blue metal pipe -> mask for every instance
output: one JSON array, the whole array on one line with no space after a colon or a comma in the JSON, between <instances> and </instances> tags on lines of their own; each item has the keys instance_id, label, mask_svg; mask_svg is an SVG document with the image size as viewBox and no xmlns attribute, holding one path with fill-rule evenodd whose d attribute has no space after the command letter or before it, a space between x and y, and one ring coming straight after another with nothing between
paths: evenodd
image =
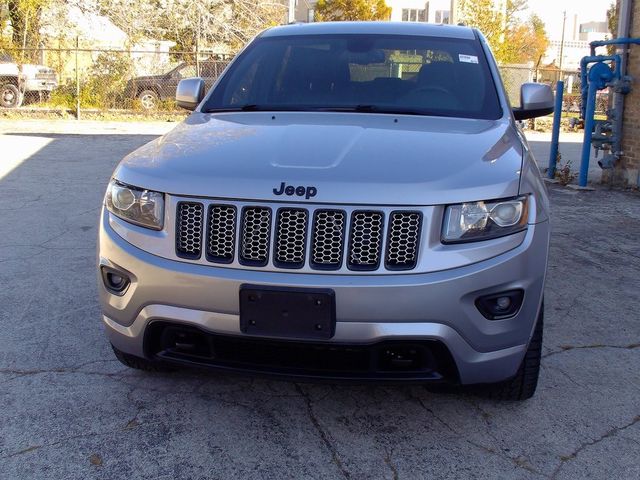
<instances>
[{"instance_id":1,"label":"blue metal pipe","mask_svg":"<svg viewBox=\"0 0 640 480\"><path fill-rule=\"evenodd\" d=\"M588 174L591 146L591 139L595 121L594 118L595 112L597 87L595 82L589 82L588 94L587 98L584 129L584 138L582 147L581 164L579 178L579 187L587 187Z\"/></svg>"},{"instance_id":2,"label":"blue metal pipe","mask_svg":"<svg viewBox=\"0 0 640 480\"><path fill-rule=\"evenodd\" d=\"M560 79L556 85L556 91L554 117L553 123L551 147L548 172L547 171L548 178L553 179L555 175L557 161L559 137L562 109L564 82Z\"/></svg>"},{"instance_id":3,"label":"blue metal pipe","mask_svg":"<svg viewBox=\"0 0 640 480\"><path fill-rule=\"evenodd\" d=\"M587 98L588 86L588 71L587 66L591 63L596 63L604 61L615 61L615 74L617 78L621 78L621 66L622 60L620 55L616 54L609 56L587 56L582 58L580 64L581 90L581 118L585 120L586 116L585 111Z\"/></svg>"},{"instance_id":4,"label":"blue metal pipe","mask_svg":"<svg viewBox=\"0 0 640 480\"><path fill-rule=\"evenodd\" d=\"M593 57L595 54L595 50L597 47L611 45L621 45L636 44L640 45L640 38L632 38L625 37L621 38L614 39L610 40L594 41L590 42L591 54Z\"/></svg>"}]
</instances>

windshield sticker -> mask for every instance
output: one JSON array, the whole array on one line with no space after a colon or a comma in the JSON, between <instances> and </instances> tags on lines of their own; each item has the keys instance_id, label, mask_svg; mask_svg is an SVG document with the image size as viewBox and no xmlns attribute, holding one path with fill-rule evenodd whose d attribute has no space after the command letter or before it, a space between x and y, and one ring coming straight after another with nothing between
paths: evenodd
<instances>
[{"instance_id":1,"label":"windshield sticker","mask_svg":"<svg viewBox=\"0 0 640 480\"><path fill-rule=\"evenodd\" d=\"M469 63L478 64L478 57L473 55L459 54L459 61L465 63Z\"/></svg>"}]
</instances>

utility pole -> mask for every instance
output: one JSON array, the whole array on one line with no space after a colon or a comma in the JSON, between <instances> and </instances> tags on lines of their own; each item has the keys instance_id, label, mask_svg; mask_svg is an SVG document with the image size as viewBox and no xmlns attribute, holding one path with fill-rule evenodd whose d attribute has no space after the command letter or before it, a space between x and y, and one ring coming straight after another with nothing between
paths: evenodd
<instances>
[{"instance_id":1,"label":"utility pole","mask_svg":"<svg viewBox=\"0 0 640 480\"><path fill-rule=\"evenodd\" d=\"M294 23L295 21L295 12L296 0L289 0L288 5L289 5L288 12L288 23Z\"/></svg>"},{"instance_id":2,"label":"utility pole","mask_svg":"<svg viewBox=\"0 0 640 480\"><path fill-rule=\"evenodd\" d=\"M566 11L567 10L563 11L563 23L561 39L560 51L559 68L559 76L558 80L562 80L562 73L563 57L564 41L565 35L566 15Z\"/></svg>"}]
</instances>

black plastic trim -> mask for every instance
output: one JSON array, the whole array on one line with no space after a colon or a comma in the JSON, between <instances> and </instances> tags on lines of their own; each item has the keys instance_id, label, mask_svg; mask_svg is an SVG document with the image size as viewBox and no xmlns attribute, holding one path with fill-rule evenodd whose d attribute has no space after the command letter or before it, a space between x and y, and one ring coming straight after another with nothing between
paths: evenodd
<instances>
[{"instance_id":1,"label":"black plastic trim","mask_svg":"<svg viewBox=\"0 0 640 480\"><path fill-rule=\"evenodd\" d=\"M338 209L316 209L313 216L311 246L311 250L309 256L309 264L312 269L328 271L339 270L343 264L348 243L348 239L346 233L346 229L348 221L348 215L344 210ZM323 212L340 213L343 215L342 235L342 241L339 260L337 264L319 264L314 262L313 259L314 248L316 239L315 228L318 214Z\"/></svg>"},{"instance_id":2,"label":"black plastic trim","mask_svg":"<svg viewBox=\"0 0 640 480\"><path fill-rule=\"evenodd\" d=\"M206 212L204 204L200 202L186 201L180 201L176 204L175 235L175 248L176 256L186 259L197 260L202 257L203 247L203 237L205 233L205 214ZM199 241L199 254L190 254L179 251L178 246L180 235L180 212L181 206L186 204L187 205L200 205L202 216L202 226Z\"/></svg>"},{"instance_id":3,"label":"black plastic trim","mask_svg":"<svg viewBox=\"0 0 640 480\"><path fill-rule=\"evenodd\" d=\"M300 269L304 267L307 253L307 242L309 233L310 213L308 209L296 207L279 207L276 211L273 221L275 222L275 236L272 243L273 257L273 263L275 267L286 269ZM278 241L280 237L279 216L282 211L297 211L306 212L306 218L304 232L304 243L302 256L303 258L302 262L283 262L277 259L277 251Z\"/></svg>"},{"instance_id":4,"label":"black plastic trim","mask_svg":"<svg viewBox=\"0 0 640 480\"><path fill-rule=\"evenodd\" d=\"M100 265L101 276L105 289L110 293L114 295L121 296L125 295L131 283L131 278L129 273L110 267L104 265ZM126 280L123 287L119 289L113 288L110 284L108 277L109 274L117 275Z\"/></svg>"},{"instance_id":5,"label":"black plastic trim","mask_svg":"<svg viewBox=\"0 0 640 480\"><path fill-rule=\"evenodd\" d=\"M205 243L204 248L206 260L213 263L224 264L231 264L235 259L239 243L237 238L238 228L238 211L236 206L228 204L219 204L210 204L207 209L206 225L207 225L205 236ZM233 228L233 246L232 255L230 259L214 256L209 254L209 239L211 228L211 212L214 207L221 207L232 208L235 216Z\"/></svg>"},{"instance_id":6,"label":"black plastic trim","mask_svg":"<svg viewBox=\"0 0 640 480\"><path fill-rule=\"evenodd\" d=\"M239 263L245 266L263 267L269 264L269 257L271 249L272 233L274 219L273 210L269 207L262 205L250 205L242 207L239 223L238 254L238 259ZM264 261L257 261L245 259L242 255L243 247L243 233L245 214L247 209L265 209L269 211L270 217L270 222L268 231L266 257Z\"/></svg>"},{"instance_id":7,"label":"black plastic trim","mask_svg":"<svg viewBox=\"0 0 640 480\"><path fill-rule=\"evenodd\" d=\"M409 210L395 210L389 213L389 219L387 227L386 245L385 252L385 269L392 271L398 271L411 270L415 268L418 262L418 258L420 251L420 246L423 228L423 214L421 211ZM388 260L390 244L392 223L395 214L418 214L419 217L417 231L415 253L415 258L413 264L399 265L395 265L389 264Z\"/></svg>"},{"instance_id":8,"label":"black plastic trim","mask_svg":"<svg viewBox=\"0 0 640 480\"><path fill-rule=\"evenodd\" d=\"M220 334L207 331L199 327L160 320L151 322L145 331L143 350L147 359L179 365L197 367L229 372L296 380L338 381L390 383L444 383L454 385L459 384L459 374L452 355L446 346L438 340L382 340L366 343L352 343L317 341L304 341L293 339L275 339L257 336ZM172 328L199 335L199 345L208 344L208 353L202 352L191 354L163 348L162 335L165 328ZM400 348L417 347L423 351L423 365L417 369L387 368L379 360L385 349ZM360 369L355 362L339 362L341 352L360 360ZM285 355L279 359L271 356ZM309 366L309 354L313 365ZM298 353L308 358L299 358ZM266 358L267 363L259 363Z\"/></svg>"},{"instance_id":9,"label":"black plastic trim","mask_svg":"<svg viewBox=\"0 0 640 480\"><path fill-rule=\"evenodd\" d=\"M385 215L383 211L373 210L353 210L350 217L348 241L347 243L348 247L346 255L346 262L348 270L357 271L376 271L380 266L383 253L383 245L385 242ZM355 265L350 263L349 259L352 248L353 230L353 220L355 215L361 213L373 213L381 215L380 244L378 251L378 262L374 265Z\"/></svg>"}]
</instances>

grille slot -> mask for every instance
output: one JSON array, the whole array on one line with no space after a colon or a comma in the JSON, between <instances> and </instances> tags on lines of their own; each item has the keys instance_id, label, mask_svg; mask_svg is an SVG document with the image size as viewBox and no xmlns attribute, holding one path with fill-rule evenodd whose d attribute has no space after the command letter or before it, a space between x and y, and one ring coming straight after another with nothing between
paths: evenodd
<instances>
[{"instance_id":1,"label":"grille slot","mask_svg":"<svg viewBox=\"0 0 640 480\"><path fill-rule=\"evenodd\" d=\"M304 266L306 245L308 211L303 209L280 209L277 213L277 223L275 252L274 256L277 263L286 268L299 268Z\"/></svg>"},{"instance_id":2,"label":"grille slot","mask_svg":"<svg viewBox=\"0 0 640 480\"><path fill-rule=\"evenodd\" d=\"M267 264L270 239L271 223L271 209L264 207L246 207L243 209L242 220L240 258L241 262L248 265L263 266Z\"/></svg>"},{"instance_id":3,"label":"grille slot","mask_svg":"<svg viewBox=\"0 0 640 480\"><path fill-rule=\"evenodd\" d=\"M395 270L411 269L416 266L419 241L421 229L422 216L420 212L393 212L390 217L385 264L388 269Z\"/></svg>"},{"instance_id":4,"label":"grille slot","mask_svg":"<svg viewBox=\"0 0 640 480\"><path fill-rule=\"evenodd\" d=\"M374 211L357 211L352 214L350 234L349 253L348 264L349 268L356 270L374 270L378 268L380 262L382 243L383 219L383 213Z\"/></svg>"},{"instance_id":5,"label":"grille slot","mask_svg":"<svg viewBox=\"0 0 640 480\"><path fill-rule=\"evenodd\" d=\"M337 210L317 210L314 215L311 263L313 267L321 269L339 269L342 263L345 226L345 212Z\"/></svg>"},{"instance_id":6,"label":"grille slot","mask_svg":"<svg viewBox=\"0 0 640 480\"><path fill-rule=\"evenodd\" d=\"M204 208L202 203L188 202L180 202L177 207L176 236L176 252L179 257L194 259L200 258L202 247L202 236L204 220L203 215Z\"/></svg>"},{"instance_id":7,"label":"grille slot","mask_svg":"<svg viewBox=\"0 0 640 480\"><path fill-rule=\"evenodd\" d=\"M208 213L208 229L206 251L206 256L209 261L220 263L232 263L235 253L236 221L236 207L228 205L210 205Z\"/></svg>"}]
</instances>

